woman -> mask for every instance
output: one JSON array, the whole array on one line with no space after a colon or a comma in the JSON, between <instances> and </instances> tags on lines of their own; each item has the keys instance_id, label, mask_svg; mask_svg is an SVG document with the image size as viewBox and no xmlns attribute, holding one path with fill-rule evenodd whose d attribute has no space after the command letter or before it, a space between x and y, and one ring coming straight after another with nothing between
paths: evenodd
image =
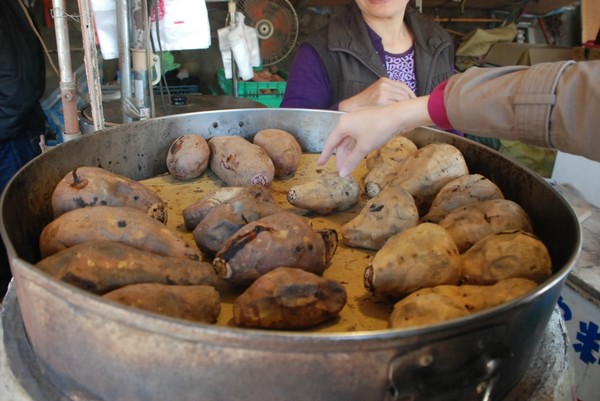
<instances>
[{"instance_id":1,"label":"woman","mask_svg":"<svg viewBox=\"0 0 600 401\"><path fill-rule=\"evenodd\" d=\"M343 177L350 174L368 152L385 144L392 136L409 131L420 126L434 125L446 129L452 128L464 131L473 131L482 136L522 141L527 144L557 149L566 152L580 155L592 160L600 161L600 136L598 132L600 117L600 61L537 63L531 67L519 66L491 68L471 68L441 84L430 95L398 102L394 104L363 109L342 115L327 140L318 163L323 165L335 151L337 169Z\"/></svg>"},{"instance_id":2,"label":"woman","mask_svg":"<svg viewBox=\"0 0 600 401\"><path fill-rule=\"evenodd\" d=\"M285 107L350 111L362 107L386 104L411 97L429 94L435 86L450 77L454 71L454 49L451 37L440 25L408 5L408 0L357 0L347 6L330 21L329 25L307 39L298 50L293 64L289 72L286 90L280 107Z\"/></svg>"}]
</instances>

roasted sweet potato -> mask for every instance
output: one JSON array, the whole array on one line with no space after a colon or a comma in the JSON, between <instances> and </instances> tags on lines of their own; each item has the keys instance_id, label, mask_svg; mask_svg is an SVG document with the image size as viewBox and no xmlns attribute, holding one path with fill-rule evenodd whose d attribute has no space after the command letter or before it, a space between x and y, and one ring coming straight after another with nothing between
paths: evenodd
<instances>
[{"instance_id":1,"label":"roasted sweet potato","mask_svg":"<svg viewBox=\"0 0 600 401\"><path fill-rule=\"evenodd\" d=\"M74 169L65 175L55 188L52 195L52 210L55 218L74 209L90 206L126 206L139 209L155 219L163 223L167 223L167 208L158 194L148 187L141 183L124 176L113 173L103 168L86 166L82 166Z\"/></svg>"},{"instance_id":2,"label":"roasted sweet potato","mask_svg":"<svg viewBox=\"0 0 600 401\"><path fill-rule=\"evenodd\" d=\"M375 255L365 271L364 276L365 287L372 292L396 297L400 297L425 287L447 284L458 284L460 276L460 256L454 242L448 233L441 227L432 223L422 223L414 227L409 228L391 237Z\"/></svg>"},{"instance_id":3,"label":"roasted sweet potato","mask_svg":"<svg viewBox=\"0 0 600 401\"><path fill-rule=\"evenodd\" d=\"M416 145L409 139L403 136L394 136L383 147L378 150L376 154L369 157L368 172L364 179L364 183L365 193L370 197L374 197L395 178L403 163L410 157L414 156L418 150Z\"/></svg>"},{"instance_id":4,"label":"roasted sweet potato","mask_svg":"<svg viewBox=\"0 0 600 401\"><path fill-rule=\"evenodd\" d=\"M226 203L215 206L197 226L193 231L193 237L200 250L208 254L215 254L223 245L226 241L242 227L250 222L254 221L269 215L284 211L283 208L271 202L265 202L259 199L241 194Z\"/></svg>"},{"instance_id":5,"label":"roasted sweet potato","mask_svg":"<svg viewBox=\"0 0 600 401\"><path fill-rule=\"evenodd\" d=\"M438 193L435 197L431 206L427 214L423 216L422 221L437 223L445 217L449 213L455 209L464 206L480 201L492 199L500 199L504 198L501 190L497 185L487 178L479 174L469 174L457 178L447 183Z\"/></svg>"},{"instance_id":6,"label":"roasted sweet potato","mask_svg":"<svg viewBox=\"0 0 600 401\"><path fill-rule=\"evenodd\" d=\"M292 176L296 171L300 162L302 154L302 149L296 138L290 132L280 129L269 128L261 130L255 134L252 142L265 150L273 162L275 169L275 177L282 178Z\"/></svg>"},{"instance_id":7,"label":"roasted sweet potato","mask_svg":"<svg viewBox=\"0 0 600 401\"><path fill-rule=\"evenodd\" d=\"M213 172L229 186L237 186L260 185L269 187L274 177L275 169L273 162L267 153L264 149L239 136L219 136L211 138L208 142L211 152L210 167Z\"/></svg>"},{"instance_id":8,"label":"roasted sweet potato","mask_svg":"<svg viewBox=\"0 0 600 401\"><path fill-rule=\"evenodd\" d=\"M42 258L49 256L61 250L83 242L97 240L106 240L117 241L145 251L195 260L201 260L201 254L197 247L190 245L182 238L165 226L138 209L122 206L93 206L72 210L59 216L44 227L40 236L39 244Z\"/></svg>"},{"instance_id":9,"label":"roasted sweet potato","mask_svg":"<svg viewBox=\"0 0 600 401\"><path fill-rule=\"evenodd\" d=\"M114 241L89 241L64 249L45 258L36 263L37 267L56 278L88 291L98 294L102 294L127 285L143 283L154 283L184 285L210 285L220 289L225 288L227 284L217 276L210 263L190 260L186 258L162 255L145 251Z\"/></svg>"},{"instance_id":10,"label":"roasted sweet potato","mask_svg":"<svg viewBox=\"0 0 600 401\"><path fill-rule=\"evenodd\" d=\"M468 167L464 158L460 150L451 144L441 143L431 143L420 148L414 156L408 158L402 165L393 181L390 185L400 185L413 195L416 204L419 210L420 215L424 215L428 210L435 196L441 189L445 185L450 181L463 175L469 174Z\"/></svg>"},{"instance_id":11,"label":"roasted sweet potato","mask_svg":"<svg viewBox=\"0 0 600 401\"><path fill-rule=\"evenodd\" d=\"M182 211L185 226L189 231L193 231L202 219L216 206L230 201L240 195L253 198L266 202L275 202L268 189L262 186L254 185L249 186L221 187L209 193L201 199L186 207Z\"/></svg>"},{"instance_id":12,"label":"roasted sweet potato","mask_svg":"<svg viewBox=\"0 0 600 401\"><path fill-rule=\"evenodd\" d=\"M302 184L296 185L289 189L287 196L287 200L291 205L323 215L329 214L346 210L353 206L358 202L360 194L360 186L353 176L341 177L336 173L328 173L320 176L316 179Z\"/></svg>"},{"instance_id":13,"label":"roasted sweet potato","mask_svg":"<svg viewBox=\"0 0 600 401\"><path fill-rule=\"evenodd\" d=\"M503 280L494 285L488 286L466 285L442 285L431 288L425 288L412 293L395 304L394 309L389 320L389 328L411 328L430 325L457 318L511 301L533 290L538 285L531 280L516 278Z\"/></svg>"},{"instance_id":14,"label":"roasted sweet potato","mask_svg":"<svg viewBox=\"0 0 600 401\"><path fill-rule=\"evenodd\" d=\"M531 222L527 214L521 206L515 202L507 199L490 199L469 204L455 209L439 222L439 225L447 230L456 243L459 250L462 253L466 251L474 244L481 239L490 234L508 230L522 230L528 232L532 232L532 227Z\"/></svg>"},{"instance_id":15,"label":"roasted sweet potato","mask_svg":"<svg viewBox=\"0 0 600 401\"><path fill-rule=\"evenodd\" d=\"M129 306L140 309L171 317L206 323L216 323L221 307L219 294L214 287L205 285L195 285L187 286L150 283L128 285L103 295L103 298Z\"/></svg>"},{"instance_id":16,"label":"roasted sweet potato","mask_svg":"<svg viewBox=\"0 0 600 401\"><path fill-rule=\"evenodd\" d=\"M335 318L346 304L347 296L344 286L340 283L297 268L279 267L256 279L236 300L233 306L235 324L239 326L278 329L301 329L314 326Z\"/></svg>"},{"instance_id":17,"label":"roasted sweet potato","mask_svg":"<svg viewBox=\"0 0 600 401\"><path fill-rule=\"evenodd\" d=\"M532 234L521 231L508 231L489 235L480 240L461 256L461 282L469 284L492 284L508 278L525 278L540 284L552 275L552 262L548 251L544 243Z\"/></svg>"},{"instance_id":18,"label":"roasted sweet potato","mask_svg":"<svg viewBox=\"0 0 600 401\"><path fill-rule=\"evenodd\" d=\"M232 236L217 253L213 261L213 265L218 275L234 284L247 285L265 273L277 267L283 266L300 268L320 275L328 266L337 248L338 240L336 231L332 229L314 230L309 219L286 211L265 217L245 225Z\"/></svg>"},{"instance_id":19,"label":"roasted sweet potato","mask_svg":"<svg viewBox=\"0 0 600 401\"><path fill-rule=\"evenodd\" d=\"M349 246L379 250L390 237L408 228L416 226L419 221L419 215L412 195L401 186L384 188L378 195L369 200L358 215L342 227L342 234L345 244Z\"/></svg>"},{"instance_id":20,"label":"roasted sweet potato","mask_svg":"<svg viewBox=\"0 0 600 401\"><path fill-rule=\"evenodd\" d=\"M210 150L207 142L205 138L199 135L187 134L179 137L174 140L168 150L166 161L167 171L174 177L179 180L188 180L198 178L205 172L208 167L210 156Z\"/></svg>"}]
</instances>

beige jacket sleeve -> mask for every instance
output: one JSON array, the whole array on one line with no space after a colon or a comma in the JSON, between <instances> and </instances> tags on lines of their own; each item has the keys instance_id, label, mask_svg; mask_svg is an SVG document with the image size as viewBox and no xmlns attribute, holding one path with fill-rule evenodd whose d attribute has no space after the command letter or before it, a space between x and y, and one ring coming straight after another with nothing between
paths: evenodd
<instances>
[{"instance_id":1,"label":"beige jacket sleeve","mask_svg":"<svg viewBox=\"0 0 600 401\"><path fill-rule=\"evenodd\" d=\"M536 64L530 67L522 66L487 68L472 68L463 73L451 77L444 92L444 102L448 118L453 127L464 132L476 135L517 140L533 145L555 148L570 153L581 155L594 160L600 160L600 61L587 61L581 62L566 61L562 62Z\"/></svg>"}]
</instances>

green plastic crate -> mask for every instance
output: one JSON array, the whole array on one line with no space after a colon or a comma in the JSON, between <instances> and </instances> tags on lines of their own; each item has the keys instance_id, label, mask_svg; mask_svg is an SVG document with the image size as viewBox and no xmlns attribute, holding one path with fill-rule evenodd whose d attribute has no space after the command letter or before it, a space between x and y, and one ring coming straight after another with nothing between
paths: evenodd
<instances>
[{"instance_id":1,"label":"green plastic crate","mask_svg":"<svg viewBox=\"0 0 600 401\"><path fill-rule=\"evenodd\" d=\"M286 86L286 82L278 82L280 81L268 82L240 81L238 83L238 96L244 98L259 102L271 108L277 108L280 106ZM232 79L225 79L224 69L220 68L217 73L217 79L220 89L227 95L233 95ZM286 78L281 72L279 75Z\"/></svg>"}]
</instances>

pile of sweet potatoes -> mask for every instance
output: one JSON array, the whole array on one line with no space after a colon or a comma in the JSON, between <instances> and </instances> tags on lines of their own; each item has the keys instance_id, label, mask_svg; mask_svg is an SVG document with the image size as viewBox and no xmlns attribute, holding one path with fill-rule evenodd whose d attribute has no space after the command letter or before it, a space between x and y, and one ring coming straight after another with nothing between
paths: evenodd
<instances>
[{"instance_id":1,"label":"pile of sweet potatoes","mask_svg":"<svg viewBox=\"0 0 600 401\"><path fill-rule=\"evenodd\" d=\"M462 153L450 144L434 143L419 148L407 138L398 136L366 158L367 173L362 177L341 177L329 170L317 170L316 178L278 187L286 202L276 201L271 184L275 181L284 183L294 176L303 157L300 145L291 133L276 129L258 131L251 140L235 136L218 136L204 142L194 135L181 136L170 146L167 172L176 180L213 180L218 188L201 196L171 216L193 239L192 243L166 225L166 203L148 186L99 168L82 166L68 173L56 187L52 200L54 219L41 231L38 267L54 277L115 302L173 317L214 324L219 318L224 297L233 302L233 324L242 327L297 330L335 323L349 300L343 281L328 278L328 268L344 261L335 258L340 248L366 251L364 271L350 272L347 280L362 280L365 294L389 305L388 327L397 329L438 323L498 305L532 291L552 274L551 260L545 245L536 237L530 219L521 206L506 198L490 178L470 172ZM341 222L340 228L313 228L313 220Z\"/></svg>"}]
</instances>

